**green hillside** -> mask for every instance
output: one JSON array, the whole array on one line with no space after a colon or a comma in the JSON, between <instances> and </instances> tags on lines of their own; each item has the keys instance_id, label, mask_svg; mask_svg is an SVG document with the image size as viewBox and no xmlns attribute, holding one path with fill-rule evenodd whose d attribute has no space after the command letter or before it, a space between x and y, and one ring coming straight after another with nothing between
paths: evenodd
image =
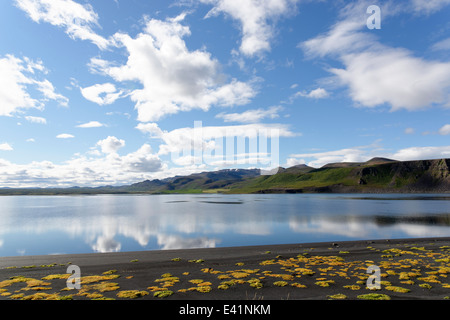
<instances>
[{"instance_id":1,"label":"green hillside","mask_svg":"<svg viewBox=\"0 0 450 320\"><path fill-rule=\"evenodd\" d=\"M173 193L450 193L450 159L409 161L403 162L380 158L375 158L363 163L332 163L316 169L303 165L296 166L289 168L279 168L278 173L271 175L261 175L261 171L257 169L236 169L197 173L186 176L180 176L159 180L148 180L126 186L108 186L92 188L87 187L23 189L0 189L0 195L67 194L121 194L144 193L150 194Z\"/></svg>"},{"instance_id":2,"label":"green hillside","mask_svg":"<svg viewBox=\"0 0 450 320\"><path fill-rule=\"evenodd\" d=\"M291 173L284 171L271 176L261 176L242 183L234 184L230 189L229 193L272 193L333 192L380 193L385 192L389 193L394 192L450 192L450 159L413 161L403 162L386 159L382 162L378 157L365 163L348 163L332 164L303 173Z\"/></svg>"}]
</instances>

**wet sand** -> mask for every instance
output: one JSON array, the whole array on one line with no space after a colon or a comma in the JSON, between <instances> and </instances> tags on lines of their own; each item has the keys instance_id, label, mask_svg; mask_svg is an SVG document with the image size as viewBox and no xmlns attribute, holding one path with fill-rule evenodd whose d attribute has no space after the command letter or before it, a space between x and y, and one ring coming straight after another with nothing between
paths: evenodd
<instances>
[{"instance_id":1,"label":"wet sand","mask_svg":"<svg viewBox=\"0 0 450 320\"><path fill-rule=\"evenodd\" d=\"M0 300L58 299L79 300L106 299L125 300L252 300L327 300L332 299L361 300L365 298L381 298L407 300L445 300L450 298L450 238L413 239L312 243L240 247L88 254L11 257L0 258ZM67 267L77 265L81 272L81 290L67 290ZM369 290L366 286L368 276L367 269L371 264L380 267L381 290Z\"/></svg>"}]
</instances>

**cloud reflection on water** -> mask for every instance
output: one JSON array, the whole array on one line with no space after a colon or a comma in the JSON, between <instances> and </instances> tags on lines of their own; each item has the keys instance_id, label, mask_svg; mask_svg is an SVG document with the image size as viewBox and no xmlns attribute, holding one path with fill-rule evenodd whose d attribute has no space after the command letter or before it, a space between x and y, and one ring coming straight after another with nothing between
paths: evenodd
<instances>
[{"instance_id":1,"label":"cloud reflection on water","mask_svg":"<svg viewBox=\"0 0 450 320\"><path fill-rule=\"evenodd\" d=\"M15 246L16 251L25 248L27 254L32 254L30 241L39 236L44 238L57 232L61 243L41 244L48 246L49 254L54 251L70 253L82 253L72 251L75 243L83 242L92 252L112 252L142 250L199 248L253 244L270 244L292 242L331 241L336 238L345 240L409 237L450 236L449 201L426 201L425 205L421 202L380 200L327 197L322 195L292 196L276 195L263 197L255 195L223 196L223 201L205 202L205 196L185 195L141 196L106 196L49 197L0 197L0 204L3 209L0 213L0 253ZM20 243L9 241L13 234L24 240ZM228 205L223 202L240 203L240 205Z\"/></svg>"}]
</instances>

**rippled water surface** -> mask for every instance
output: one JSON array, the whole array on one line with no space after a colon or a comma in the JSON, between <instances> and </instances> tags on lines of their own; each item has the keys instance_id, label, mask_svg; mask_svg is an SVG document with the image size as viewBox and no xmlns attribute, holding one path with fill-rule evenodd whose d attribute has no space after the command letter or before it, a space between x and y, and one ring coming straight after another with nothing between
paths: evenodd
<instances>
[{"instance_id":1,"label":"rippled water surface","mask_svg":"<svg viewBox=\"0 0 450 320\"><path fill-rule=\"evenodd\" d=\"M0 196L0 256L129 251L273 244L370 239L450 236L450 195L371 195L337 194L263 195L108 195L84 196Z\"/></svg>"}]
</instances>

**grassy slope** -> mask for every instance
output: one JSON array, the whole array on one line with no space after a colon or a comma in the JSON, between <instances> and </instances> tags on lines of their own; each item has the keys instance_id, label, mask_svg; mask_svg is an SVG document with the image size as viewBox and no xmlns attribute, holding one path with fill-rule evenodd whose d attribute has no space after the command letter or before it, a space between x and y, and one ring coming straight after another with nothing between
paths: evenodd
<instances>
[{"instance_id":1,"label":"grassy slope","mask_svg":"<svg viewBox=\"0 0 450 320\"><path fill-rule=\"evenodd\" d=\"M371 164L354 167L332 168L323 168L314 170L310 172L293 174L285 173L281 173L271 176L263 176L255 178L245 183L235 184L232 186L231 193L251 193L270 190L277 192L288 189L295 190L302 190L306 192L312 191L319 188L329 187L333 188L340 187L350 187L354 192L365 191L373 191L377 190L381 191L404 192L419 190L427 191L437 187L442 191L448 191L449 176L448 165L448 160L444 163L445 160L437 160L433 161L395 162L380 164Z\"/></svg>"},{"instance_id":2,"label":"grassy slope","mask_svg":"<svg viewBox=\"0 0 450 320\"><path fill-rule=\"evenodd\" d=\"M323 187L339 184L347 186L357 186L359 181L357 177L352 175L353 168L326 168L322 169L318 169L308 173L302 174L297 174L281 173L270 176L261 176L253 179L245 183L235 184L229 192L252 193L260 190L275 189L297 189Z\"/></svg>"}]
</instances>

